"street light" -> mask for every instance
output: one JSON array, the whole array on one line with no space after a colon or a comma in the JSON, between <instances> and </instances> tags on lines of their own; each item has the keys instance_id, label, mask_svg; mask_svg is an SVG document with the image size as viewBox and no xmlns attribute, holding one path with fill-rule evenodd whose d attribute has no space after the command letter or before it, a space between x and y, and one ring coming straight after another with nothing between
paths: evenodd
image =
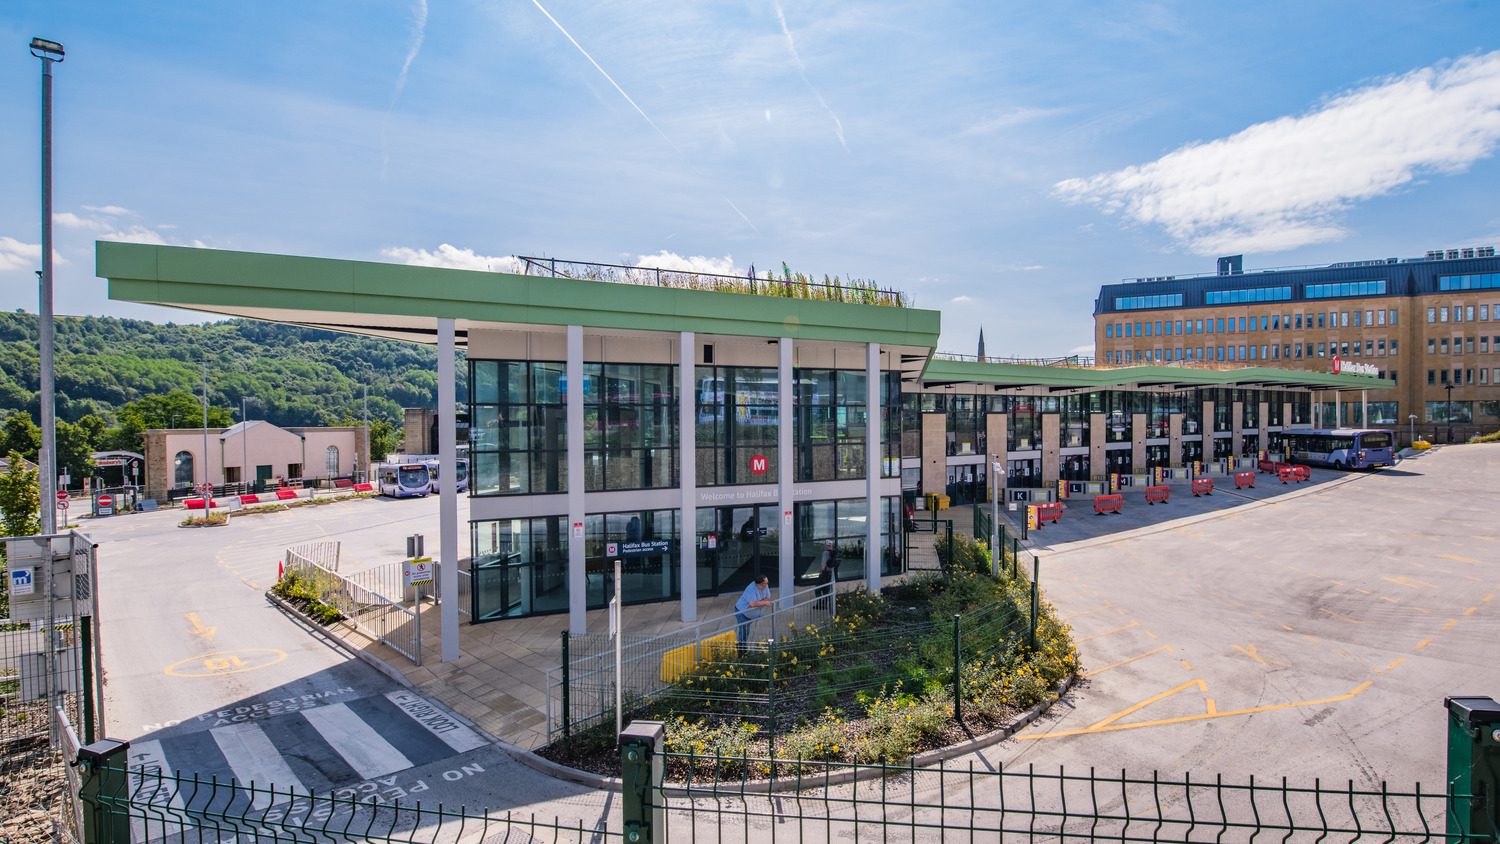
<instances>
[{"instance_id":1,"label":"street light","mask_svg":"<svg viewBox=\"0 0 1500 844\"><path fill-rule=\"evenodd\" d=\"M1410 436L1410 441L1413 446L1415 442L1415 422L1417 419L1417 414L1409 414Z\"/></svg>"},{"instance_id":2,"label":"street light","mask_svg":"<svg viewBox=\"0 0 1500 844\"><path fill-rule=\"evenodd\" d=\"M48 535L56 532L56 511L52 503L56 497L57 472L56 457L53 290L52 203L52 64L64 61L65 51L61 43L34 37L30 43L31 54L41 60L42 87L41 166L41 263L38 318L39 327L40 411L42 443L38 458L40 464L41 532Z\"/></svg>"}]
</instances>

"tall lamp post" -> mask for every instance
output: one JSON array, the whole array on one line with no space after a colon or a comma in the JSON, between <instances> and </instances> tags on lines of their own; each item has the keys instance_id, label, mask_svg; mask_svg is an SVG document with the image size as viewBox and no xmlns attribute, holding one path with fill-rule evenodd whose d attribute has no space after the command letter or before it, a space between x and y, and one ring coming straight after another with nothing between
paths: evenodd
<instances>
[{"instance_id":1,"label":"tall lamp post","mask_svg":"<svg viewBox=\"0 0 1500 844\"><path fill-rule=\"evenodd\" d=\"M1415 442L1415 422L1417 418L1417 414L1409 414L1410 436L1410 442L1413 446Z\"/></svg>"},{"instance_id":2,"label":"tall lamp post","mask_svg":"<svg viewBox=\"0 0 1500 844\"><path fill-rule=\"evenodd\" d=\"M41 264L39 291L39 313L40 418L42 441L39 457L40 469L40 524L42 534L56 533L56 501L57 480L55 408L52 220L52 64L63 62L65 55L63 44L35 37L30 43L30 53L41 60L42 86L41 159Z\"/></svg>"}]
</instances>

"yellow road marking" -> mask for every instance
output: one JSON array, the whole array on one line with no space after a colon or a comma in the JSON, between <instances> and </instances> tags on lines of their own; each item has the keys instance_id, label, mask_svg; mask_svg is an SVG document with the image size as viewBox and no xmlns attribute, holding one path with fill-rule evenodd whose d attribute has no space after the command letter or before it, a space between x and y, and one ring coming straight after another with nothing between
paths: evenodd
<instances>
[{"instance_id":1,"label":"yellow road marking","mask_svg":"<svg viewBox=\"0 0 1500 844\"><path fill-rule=\"evenodd\" d=\"M1161 646L1154 649L1138 655L1121 660L1092 671L1087 672L1082 675L1085 678L1090 678L1104 672L1139 660L1161 652L1172 652L1172 646Z\"/></svg>"},{"instance_id":2,"label":"yellow road marking","mask_svg":"<svg viewBox=\"0 0 1500 844\"><path fill-rule=\"evenodd\" d=\"M1261 665L1269 665L1258 653L1256 646L1252 644L1245 646L1235 644L1231 646L1257 663Z\"/></svg>"},{"instance_id":3,"label":"yellow road marking","mask_svg":"<svg viewBox=\"0 0 1500 844\"><path fill-rule=\"evenodd\" d=\"M1319 607L1320 611L1326 614L1351 624L1364 624L1368 622L1355 619L1343 614L1324 608Z\"/></svg>"},{"instance_id":4,"label":"yellow road marking","mask_svg":"<svg viewBox=\"0 0 1500 844\"><path fill-rule=\"evenodd\" d=\"M199 618L196 612L189 612L184 615L186 619L191 625L193 634L207 641L211 642L215 636L217 628L210 626L205 626Z\"/></svg>"},{"instance_id":5,"label":"yellow road marking","mask_svg":"<svg viewBox=\"0 0 1500 844\"><path fill-rule=\"evenodd\" d=\"M1120 627L1106 631L1075 639L1075 644L1084 642L1125 631L1141 625L1138 620L1134 620L1129 623Z\"/></svg>"},{"instance_id":6,"label":"yellow road marking","mask_svg":"<svg viewBox=\"0 0 1500 844\"><path fill-rule=\"evenodd\" d=\"M1018 735L1013 738L1022 741L1051 739L1081 735L1170 725L1188 722L1294 708L1331 704L1350 699L1362 693L1372 685L1372 681L1365 681L1346 694L1332 697L1234 710L1223 711L1143 722L1120 724L1111 724L1101 727L1092 727L1074 730L1032 735Z\"/></svg>"},{"instance_id":7,"label":"yellow road marking","mask_svg":"<svg viewBox=\"0 0 1500 844\"><path fill-rule=\"evenodd\" d=\"M1430 645L1433 641L1431 637L1421 640L1416 646L1415 650L1420 650L1424 649Z\"/></svg>"},{"instance_id":8,"label":"yellow road marking","mask_svg":"<svg viewBox=\"0 0 1500 844\"><path fill-rule=\"evenodd\" d=\"M1500 541L1500 539L1495 536L1485 535L1474 535L1473 538L1476 539L1493 542Z\"/></svg>"},{"instance_id":9,"label":"yellow road marking","mask_svg":"<svg viewBox=\"0 0 1500 844\"><path fill-rule=\"evenodd\" d=\"M1217 713L1217 708L1215 699L1209 696L1205 701L1207 715L1213 715Z\"/></svg>"},{"instance_id":10,"label":"yellow road marking","mask_svg":"<svg viewBox=\"0 0 1500 844\"><path fill-rule=\"evenodd\" d=\"M1201 692L1207 693L1207 684L1202 679L1193 679L1130 706L1089 726L1088 730L1098 730L1109 725L1122 718L1161 700L1165 699L1191 687L1197 686Z\"/></svg>"},{"instance_id":11,"label":"yellow road marking","mask_svg":"<svg viewBox=\"0 0 1500 844\"><path fill-rule=\"evenodd\" d=\"M1386 672L1394 669L1402 664L1407 660L1404 656L1395 660L1382 668L1373 669L1377 673Z\"/></svg>"},{"instance_id":12,"label":"yellow road marking","mask_svg":"<svg viewBox=\"0 0 1500 844\"><path fill-rule=\"evenodd\" d=\"M1191 671L1193 667L1189 661L1185 659L1181 659L1180 664L1183 669Z\"/></svg>"},{"instance_id":13,"label":"yellow road marking","mask_svg":"<svg viewBox=\"0 0 1500 844\"><path fill-rule=\"evenodd\" d=\"M1288 632L1294 632L1294 629L1290 626L1284 623L1278 625L1284 630Z\"/></svg>"},{"instance_id":14,"label":"yellow road marking","mask_svg":"<svg viewBox=\"0 0 1500 844\"><path fill-rule=\"evenodd\" d=\"M1493 600L1494 596L1493 594L1486 594L1481 600L1482 603L1487 603Z\"/></svg>"},{"instance_id":15,"label":"yellow road marking","mask_svg":"<svg viewBox=\"0 0 1500 844\"><path fill-rule=\"evenodd\" d=\"M1444 632L1452 629L1457 623L1457 619L1450 619L1439 629Z\"/></svg>"},{"instance_id":16,"label":"yellow road marking","mask_svg":"<svg viewBox=\"0 0 1500 844\"><path fill-rule=\"evenodd\" d=\"M1479 561L1475 559L1468 557L1450 553L1445 553L1437 555L1440 557L1468 564L1477 564Z\"/></svg>"},{"instance_id":17,"label":"yellow road marking","mask_svg":"<svg viewBox=\"0 0 1500 844\"><path fill-rule=\"evenodd\" d=\"M1387 596L1380 596L1380 600L1387 603L1394 604L1400 604L1399 600L1391 598Z\"/></svg>"},{"instance_id":18,"label":"yellow road marking","mask_svg":"<svg viewBox=\"0 0 1500 844\"><path fill-rule=\"evenodd\" d=\"M247 648L212 652L184 659L167 666L164 671L166 675L183 678L208 678L257 670L283 661L287 656L286 651L270 648Z\"/></svg>"},{"instance_id":19,"label":"yellow road marking","mask_svg":"<svg viewBox=\"0 0 1500 844\"><path fill-rule=\"evenodd\" d=\"M1315 644L1321 640L1318 637L1307 634L1303 634L1303 638L1309 642Z\"/></svg>"},{"instance_id":20,"label":"yellow road marking","mask_svg":"<svg viewBox=\"0 0 1500 844\"><path fill-rule=\"evenodd\" d=\"M1382 579L1398 585L1409 586L1415 588L1437 588L1436 585L1427 582L1404 576L1395 577L1383 576Z\"/></svg>"},{"instance_id":21,"label":"yellow road marking","mask_svg":"<svg viewBox=\"0 0 1500 844\"><path fill-rule=\"evenodd\" d=\"M1059 619L1060 621L1069 622L1075 619L1087 616L1105 609L1110 608L1110 604L1107 602L1093 609L1065 616Z\"/></svg>"},{"instance_id":22,"label":"yellow road marking","mask_svg":"<svg viewBox=\"0 0 1500 844\"><path fill-rule=\"evenodd\" d=\"M1148 630L1145 633L1147 637L1154 641L1158 639L1158 636L1153 632Z\"/></svg>"},{"instance_id":23,"label":"yellow road marking","mask_svg":"<svg viewBox=\"0 0 1500 844\"><path fill-rule=\"evenodd\" d=\"M1462 613L1462 615L1467 616L1471 616L1477 611L1478 607L1476 606L1472 606L1465 609Z\"/></svg>"}]
</instances>

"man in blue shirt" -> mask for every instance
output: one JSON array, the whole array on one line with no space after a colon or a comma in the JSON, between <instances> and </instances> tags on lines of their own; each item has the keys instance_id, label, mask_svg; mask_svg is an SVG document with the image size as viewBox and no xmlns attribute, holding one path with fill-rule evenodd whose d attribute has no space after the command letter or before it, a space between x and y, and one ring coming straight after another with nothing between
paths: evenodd
<instances>
[{"instance_id":1,"label":"man in blue shirt","mask_svg":"<svg viewBox=\"0 0 1500 844\"><path fill-rule=\"evenodd\" d=\"M738 643L743 646L749 639L751 622L762 615L765 608L772 604L767 575L759 574L753 582L747 586L735 605L736 617L739 624L738 631Z\"/></svg>"}]
</instances>

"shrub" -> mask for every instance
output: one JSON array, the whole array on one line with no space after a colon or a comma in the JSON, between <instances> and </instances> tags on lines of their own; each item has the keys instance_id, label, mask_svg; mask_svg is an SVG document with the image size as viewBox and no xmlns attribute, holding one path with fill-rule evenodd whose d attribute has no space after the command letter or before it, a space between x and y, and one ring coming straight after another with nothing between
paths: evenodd
<instances>
[{"instance_id":1,"label":"shrub","mask_svg":"<svg viewBox=\"0 0 1500 844\"><path fill-rule=\"evenodd\" d=\"M334 607L320 600L320 592L312 576L294 571L285 572L272 589L273 593L285 599L318 624L325 626L341 621L346 617Z\"/></svg>"},{"instance_id":2,"label":"shrub","mask_svg":"<svg viewBox=\"0 0 1500 844\"><path fill-rule=\"evenodd\" d=\"M1471 443L1500 443L1500 430L1487 434L1474 436L1468 441Z\"/></svg>"},{"instance_id":3,"label":"shrub","mask_svg":"<svg viewBox=\"0 0 1500 844\"><path fill-rule=\"evenodd\" d=\"M765 767L748 761L748 757L757 754L752 749L759 731L758 725L741 721L731 721L717 724L703 718L689 720L682 715L665 723L664 746L669 753L700 755L714 758L710 761L695 762L691 764L686 760L678 760L685 770L690 770L694 776L734 777L756 774L758 768Z\"/></svg>"},{"instance_id":4,"label":"shrub","mask_svg":"<svg viewBox=\"0 0 1500 844\"><path fill-rule=\"evenodd\" d=\"M925 747L935 744L941 737L951 716L951 702L932 696L920 698L897 690L872 699L867 706L865 732L855 740L853 755L860 762L894 761L908 758Z\"/></svg>"},{"instance_id":5,"label":"shrub","mask_svg":"<svg viewBox=\"0 0 1500 844\"><path fill-rule=\"evenodd\" d=\"M820 716L782 738L778 738L777 757L813 761L839 760L849 748L849 727L839 715L828 707Z\"/></svg>"}]
</instances>

